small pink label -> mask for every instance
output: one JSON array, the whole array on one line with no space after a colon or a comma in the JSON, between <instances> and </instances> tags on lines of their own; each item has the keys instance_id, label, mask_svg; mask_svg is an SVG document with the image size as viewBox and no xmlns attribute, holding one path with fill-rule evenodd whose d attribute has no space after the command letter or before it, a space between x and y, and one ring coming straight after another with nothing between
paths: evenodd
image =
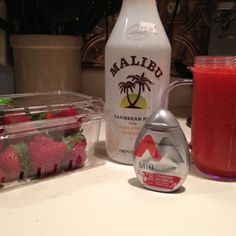
<instances>
[{"instance_id":1,"label":"small pink label","mask_svg":"<svg viewBox=\"0 0 236 236\"><path fill-rule=\"evenodd\" d=\"M174 189L177 184L181 181L181 178L176 176L165 175L161 174L154 173L143 171L143 183L148 186L157 187L159 187L169 189Z\"/></svg>"}]
</instances>

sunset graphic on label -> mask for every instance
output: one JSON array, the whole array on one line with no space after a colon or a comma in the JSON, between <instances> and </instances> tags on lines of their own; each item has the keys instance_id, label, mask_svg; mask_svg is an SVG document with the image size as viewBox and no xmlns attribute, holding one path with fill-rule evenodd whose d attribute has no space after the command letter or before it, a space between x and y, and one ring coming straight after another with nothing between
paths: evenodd
<instances>
[{"instance_id":1,"label":"sunset graphic on label","mask_svg":"<svg viewBox=\"0 0 236 236\"><path fill-rule=\"evenodd\" d=\"M148 106L146 99L140 94L146 90L151 91L151 85L153 85L153 83L146 77L144 72L140 75L129 75L125 78L129 81L125 82L120 82L118 85L121 94L125 92L126 96L122 98L121 102L120 103L120 107L124 108L143 109L147 108Z\"/></svg>"},{"instance_id":2,"label":"sunset graphic on label","mask_svg":"<svg viewBox=\"0 0 236 236\"><path fill-rule=\"evenodd\" d=\"M148 150L150 154L151 155L153 160L158 161L160 161L162 157L159 152L156 146L155 142L152 137L151 135L146 135L143 139L137 146L134 152L134 155L137 157L142 157L146 150Z\"/></svg>"}]
</instances>

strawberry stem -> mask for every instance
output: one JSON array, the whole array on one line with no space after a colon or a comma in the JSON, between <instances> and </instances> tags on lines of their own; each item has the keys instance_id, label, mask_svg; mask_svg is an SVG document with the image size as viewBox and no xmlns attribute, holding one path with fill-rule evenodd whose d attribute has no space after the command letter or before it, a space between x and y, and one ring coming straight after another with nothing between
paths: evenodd
<instances>
[{"instance_id":1,"label":"strawberry stem","mask_svg":"<svg viewBox=\"0 0 236 236\"><path fill-rule=\"evenodd\" d=\"M19 155L22 169L24 173L24 177L27 177L28 176L29 168L29 164L30 166L29 161L28 149L27 145L23 142L22 142L12 145L15 150L16 150Z\"/></svg>"},{"instance_id":2,"label":"strawberry stem","mask_svg":"<svg viewBox=\"0 0 236 236\"><path fill-rule=\"evenodd\" d=\"M71 150L75 144L81 140L85 139L85 136L82 134L83 130L81 129L80 131L75 134L69 136L63 137L63 141L67 146L68 149Z\"/></svg>"}]
</instances>

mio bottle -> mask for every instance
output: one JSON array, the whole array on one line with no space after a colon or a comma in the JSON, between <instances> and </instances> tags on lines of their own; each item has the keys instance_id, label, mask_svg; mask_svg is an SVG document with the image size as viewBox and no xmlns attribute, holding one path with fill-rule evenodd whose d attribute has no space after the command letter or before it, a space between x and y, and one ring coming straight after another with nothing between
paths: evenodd
<instances>
[{"instance_id":1,"label":"mio bottle","mask_svg":"<svg viewBox=\"0 0 236 236\"><path fill-rule=\"evenodd\" d=\"M158 111L153 113L145 123L136 141L134 152L134 169L137 176L142 185L149 189L164 192L172 192L178 189L182 184L186 178L189 171L189 161L190 157L188 143L180 126L173 114L166 110L161 109Z\"/></svg>"}]
</instances>

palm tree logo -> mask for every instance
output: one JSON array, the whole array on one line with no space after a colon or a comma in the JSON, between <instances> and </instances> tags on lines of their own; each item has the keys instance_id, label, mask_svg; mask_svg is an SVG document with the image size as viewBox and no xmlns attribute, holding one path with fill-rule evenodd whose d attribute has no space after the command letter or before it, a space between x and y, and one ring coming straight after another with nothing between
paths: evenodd
<instances>
[{"instance_id":1,"label":"palm tree logo","mask_svg":"<svg viewBox=\"0 0 236 236\"><path fill-rule=\"evenodd\" d=\"M151 85L153 85L153 83L146 77L144 72L140 75L129 75L125 78L129 80L130 81L124 82L120 82L118 85L121 94L123 93L127 94L126 95L121 101L120 107L126 108L143 109L147 107L147 103L144 97L140 95L145 91L146 88L148 91L151 91ZM138 85L138 87L136 90L136 85ZM137 91L137 93L134 92Z\"/></svg>"}]
</instances>

